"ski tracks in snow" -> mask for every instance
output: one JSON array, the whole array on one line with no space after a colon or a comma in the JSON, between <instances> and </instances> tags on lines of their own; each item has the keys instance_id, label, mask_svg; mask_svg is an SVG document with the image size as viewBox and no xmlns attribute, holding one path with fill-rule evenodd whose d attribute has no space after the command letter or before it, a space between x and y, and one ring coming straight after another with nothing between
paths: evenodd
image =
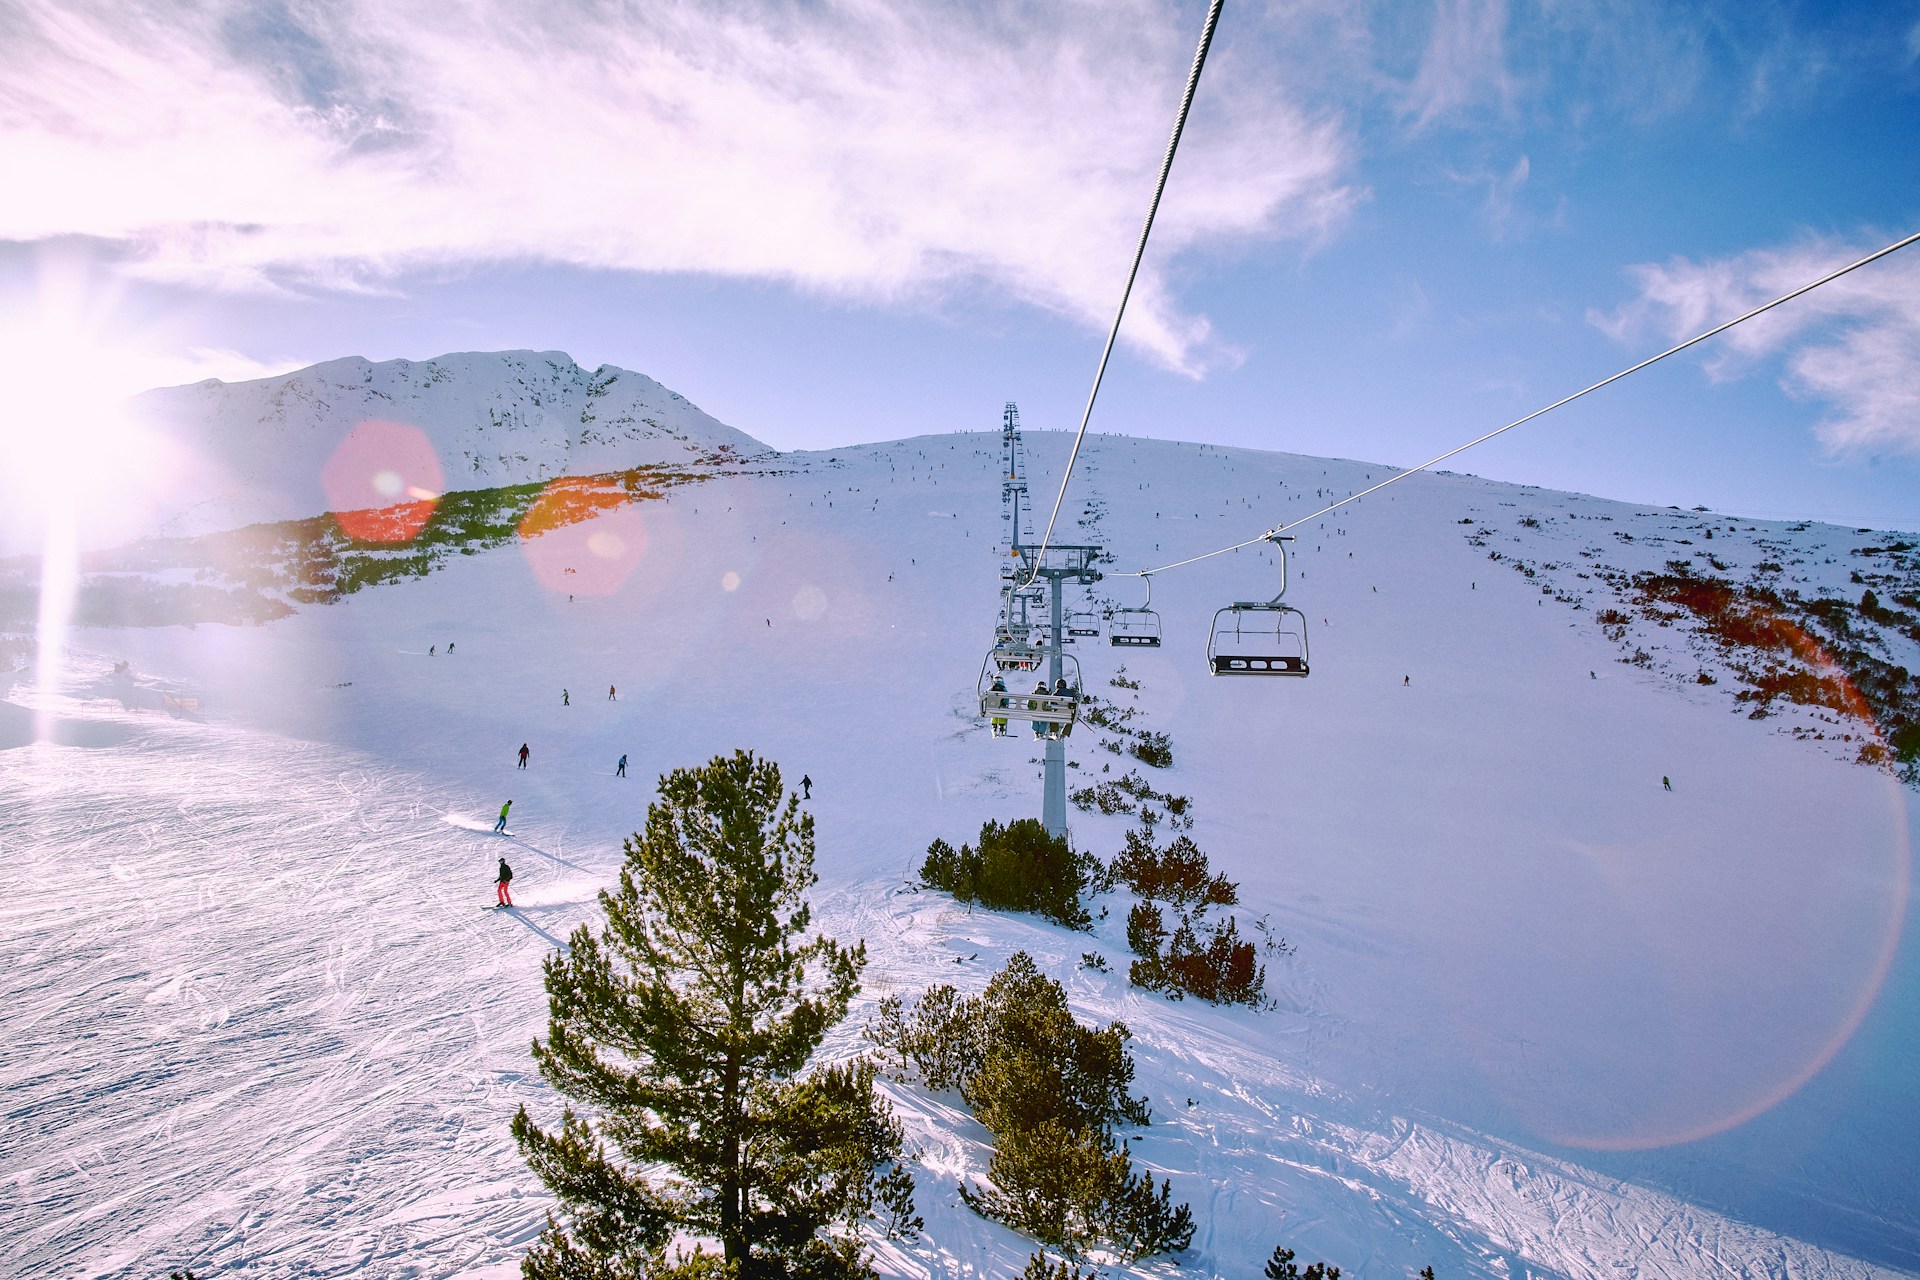
<instances>
[{"instance_id":1,"label":"ski tracks in snow","mask_svg":"<svg viewBox=\"0 0 1920 1280\"><path fill-rule=\"evenodd\" d=\"M124 748L101 752L42 745L1 756L10 803L0 815L0 838L17 888L0 907L0 1022L7 1046L1 1075L10 1135L0 1212L16 1228L0 1251L0 1269L16 1274L150 1276L174 1267L264 1275L448 1275L515 1258L538 1227L544 1203L506 1133L512 1110L538 1091L526 1045L540 1029L539 958L582 911L578 899L535 910L545 924L482 916L498 842L446 826L423 783L368 767L336 750L213 728L146 721ZM559 873L530 865L522 883L534 900Z\"/></svg>"},{"instance_id":2,"label":"ski tracks in snow","mask_svg":"<svg viewBox=\"0 0 1920 1280\"><path fill-rule=\"evenodd\" d=\"M1281 1009L1259 1012L1164 1000L1127 986L1122 951L1106 975L1080 966L1079 957L1104 939L1054 928L1035 918L969 910L941 892L855 885L821 897L822 917L841 936L866 938L870 955L864 999L897 993L908 999L939 981L973 994L1019 949L1064 982L1082 1019L1123 1019L1133 1033L1137 1088L1153 1104L1153 1122L1128 1136L1136 1159L1193 1204L1198 1229L1192 1248L1178 1259L1182 1275L1220 1278L1254 1276L1276 1243L1295 1248L1304 1260L1327 1259L1354 1276L1409 1276L1425 1265L1451 1276L1605 1278L1769 1274L1836 1280L1893 1273L1447 1122L1382 1112L1311 1072L1312 1044L1340 1031L1330 1015ZM974 1216L958 1199L959 1183L984 1181L991 1143L957 1099L913 1087L890 1090L917 1156L918 1206L928 1222L926 1241L886 1253L887 1274L950 1278L1017 1274L1032 1243ZM1165 1260L1103 1269L1106 1274L1163 1275ZM840 1055L858 1051L856 1032L843 1028L829 1048Z\"/></svg>"}]
</instances>

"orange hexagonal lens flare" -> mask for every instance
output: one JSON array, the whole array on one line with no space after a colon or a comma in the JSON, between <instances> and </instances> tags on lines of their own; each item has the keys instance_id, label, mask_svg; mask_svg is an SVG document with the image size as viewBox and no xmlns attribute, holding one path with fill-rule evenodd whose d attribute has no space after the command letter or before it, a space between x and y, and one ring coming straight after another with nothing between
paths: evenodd
<instances>
[{"instance_id":1,"label":"orange hexagonal lens flare","mask_svg":"<svg viewBox=\"0 0 1920 1280\"><path fill-rule=\"evenodd\" d=\"M359 424L338 447L322 471L323 489L344 533L359 542L406 543L416 538L439 503L445 481L433 444L419 427L371 418Z\"/></svg>"}]
</instances>

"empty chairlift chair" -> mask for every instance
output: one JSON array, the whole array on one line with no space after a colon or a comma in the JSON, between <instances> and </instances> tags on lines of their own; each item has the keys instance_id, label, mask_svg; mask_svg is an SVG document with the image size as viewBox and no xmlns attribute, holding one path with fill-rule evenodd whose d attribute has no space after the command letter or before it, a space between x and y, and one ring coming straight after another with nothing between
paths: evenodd
<instances>
[{"instance_id":1,"label":"empty chairlift chair","mask_svg":"<svg viewBox=\"0 0 1920 1280\"><path fill-rule=\"evenodd\" d=\"M1147 600L1141 607L1123 607L1110 610L1107 615L1109 644L1115 647L1160 647L1162 635L1160 616L1151 609L1151 576L1142 575L1147 585Z\"/></svg>"},{"instance_id":2,"label":"empty chairlift chair","mask_svg":"<svg viewBox=\"0 0 1920 1280\"><path fill-rule=\"evenodd\" d=\"M1067 635L1075 638L1096 637L1100 634L1100 619L1092 610L1068 611L1065 620Z\"/></svg>"},{"instance_id":3,"label":"empty chairlift chair","mask_svg":"<svg viewBox=\"0 0 1920 1280\"><path fill-rule=\"evenodd\" d=\"M1271 537L1280 552L1281 588L1269 601L1236 602L1215 612L1207 649L1211 674L1218 676L1279 676L1306 677L1310 670L1307 620L1302 612L1281 602L1286 587L1285 542L1292 539Z\"/></svg>"}]
</instances>

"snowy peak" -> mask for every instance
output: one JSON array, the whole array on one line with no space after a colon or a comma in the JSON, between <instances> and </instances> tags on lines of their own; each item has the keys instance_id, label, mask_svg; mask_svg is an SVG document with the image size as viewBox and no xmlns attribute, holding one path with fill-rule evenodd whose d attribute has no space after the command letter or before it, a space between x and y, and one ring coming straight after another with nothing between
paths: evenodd
<instances>
[{"instance_id":1,"label":"snowy peak","mask_svg":"<svg viewBox=\"0 0 1920 1280\"><path fill-rule=\"evenodd\" d=\"M181 457L186 480L152 532L172 534L197 533L372 503L328 485L329 470L348 446L372 453L375 470L399 476L405 488L436 491L479 488L650 465L679 465L766 452L766 445L710 417L686 399L645 375L607 365L588 371L563 352L452 353L425 361L336 359L279 377L229 384L216 380L144 393L131 403L136 415ZM381 424L370 443L360 437L367 424Z\"/></svg>"}]
</instances>

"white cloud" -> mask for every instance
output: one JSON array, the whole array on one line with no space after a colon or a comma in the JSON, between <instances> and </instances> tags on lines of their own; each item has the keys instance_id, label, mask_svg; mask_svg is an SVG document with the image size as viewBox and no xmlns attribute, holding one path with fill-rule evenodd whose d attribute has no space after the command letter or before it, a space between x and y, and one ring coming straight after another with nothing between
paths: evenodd
<instances>
[{"instance_id":1,"label":"white cloud","mask_svg":"<svg viewBox=\"0 0 1920 1280\"><path fill-rule=\"evenodd\" d=\"M779 279L801 287L883 302L981 284L1096 325L1110 318L1197 33L1192 17L1159 0L993 1L945 9L861 0L716 6L688 0L562 5L511 0L180 5L27 0L15 6L0 85L1 240L84 234L127 244L135 273L214 289L380 288L402 271L507 260ZM1221 355L1203 318L1184 312L1162 273L1173 255L1256 238L1323 238L1348 207L1346 140L1286 97L1257 40L1220 37L1129 317L1128 338L1166 365L1196 372Z\"/></svg>"},{"instance_id":2,"label":"white cloud","mask_svg":"<svg viewBox=\"0 0 1920 1280\"><path fill-rule=\"evenodd\" d=\"M1815 430L1831 453L1905 452L1920 455L1920 247L1913 247L1871 264L1714 339L1707 367L1716 379L1735 379L1776 358L1783 362L1785 389L1829 406ZM1700 262L1683 259L1632 268L1641 295L1611 316L1590 315L1589 319L1618 340L1628 340L1649 327L1678 341L1788 292L1880 247L1884 242L1843 243L1812 238L1801 243Z\"/></svg>"},{"instance_id":3,"label":"white cloud","mask_svg":"<svg viewBox=\"0 0 1920 1280\"><path fill-rule=\"evenodd\" d=\"M1515 89L1507 64L1508 9L1505 0L1437 0L1432 27L1415 76L1405 89L1407 110L1414 116L1416 127L1423 127L1440 118L1456 114L1489 98L1504 106L1510 103Z\"/></svg>"}]
</instances>

